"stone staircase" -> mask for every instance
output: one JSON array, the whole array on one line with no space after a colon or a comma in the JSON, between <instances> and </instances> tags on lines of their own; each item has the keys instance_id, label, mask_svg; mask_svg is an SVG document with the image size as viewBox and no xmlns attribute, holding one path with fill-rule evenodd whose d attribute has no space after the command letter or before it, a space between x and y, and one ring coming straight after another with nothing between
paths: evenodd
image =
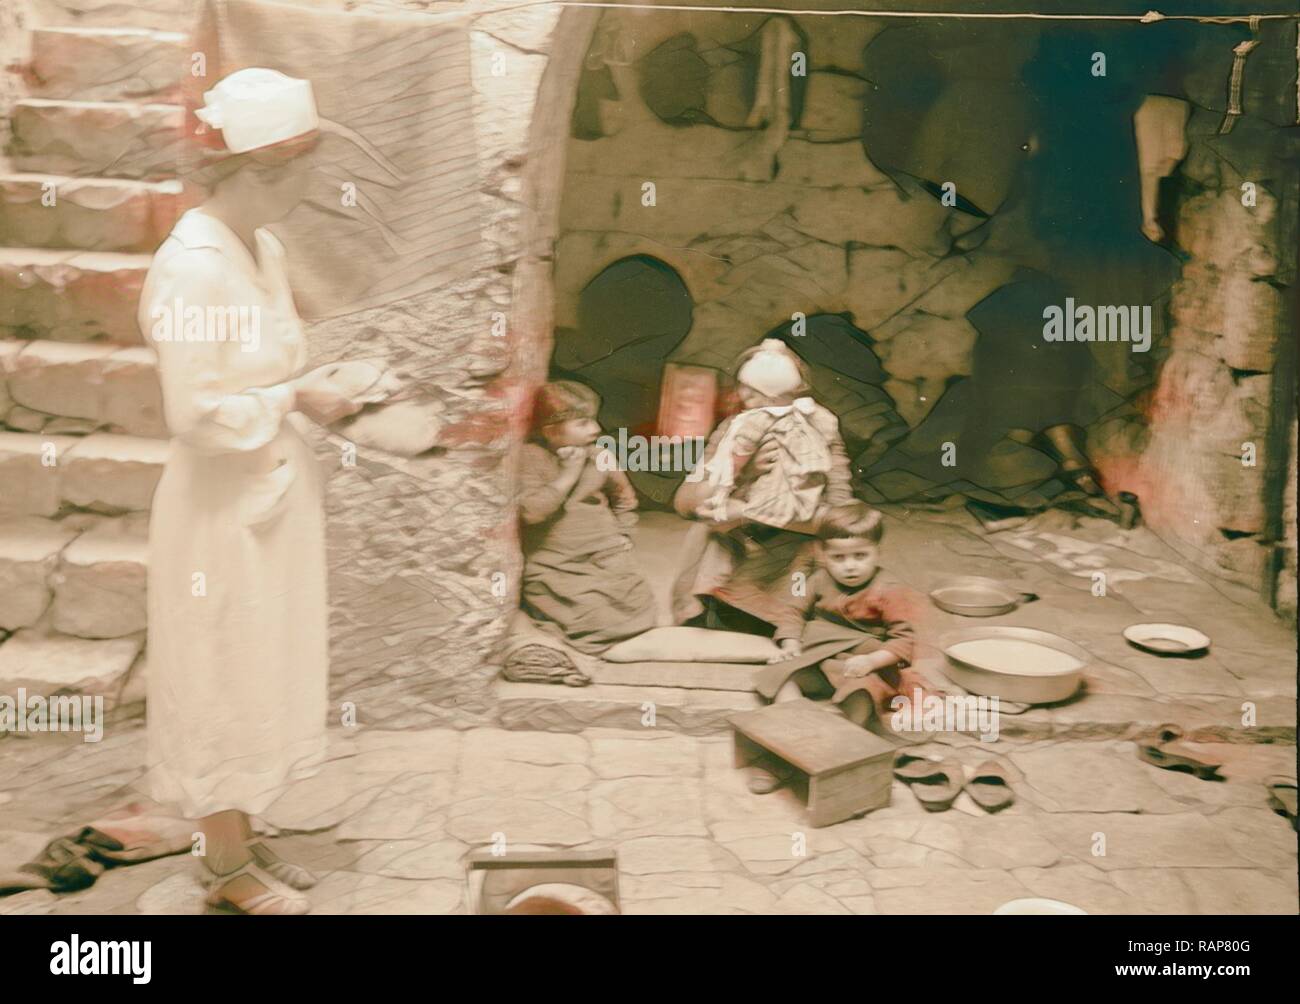
<instances>
[{"instance_id":1,"label":"stone staircase","mask_svg":"<svg viewBox=\"0 0 1300 1004\"><path fill-rule=\"evenodd\" d=\"M0 692L101 694L109 706L142 698L148 510L167 450L155 358L140 336L135 317L141 286L154 251L186 204L185 188L175 177L182 113L178 100L187 37L174 29L187 23L193 0L33 0L27 57L7 70L20 76L24 93L10 108L10 145L0 165Z\"/></svg>"}]
</instances>

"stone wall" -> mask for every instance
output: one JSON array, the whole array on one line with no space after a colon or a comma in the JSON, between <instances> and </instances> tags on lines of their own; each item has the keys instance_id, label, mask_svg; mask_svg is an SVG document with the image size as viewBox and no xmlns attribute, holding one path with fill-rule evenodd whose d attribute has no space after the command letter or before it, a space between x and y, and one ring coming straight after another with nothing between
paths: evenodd
<instances>
[{"instance_id":1,"label":"stone wall","mask_svg":"<svg viewBox=\"0 0 1300 1004\"><path fill-rule=\"evenodd\" d=\"M954 382L970 375L977 332L967 313L1025 265L1041 266L1052 260L1031 235L1024 174L1015 177L992 221L947 207L900 170L885 174L874 161L867 123L883 117L907 74L893 67L895 93L882 98L870 60L889 57L900 22L873 19L609 10L603 12L586 65L607 71L608 82L582 98L571 129L556 265L556 328L560 346L569 336L586 337L579 314L584 289L610 264L637 255L654 257L680 275L691 297L691 330L666 359L727 370L738 353L800 313L843 316L874 355L845 361L831 391L842 392L846 375L882 368L881 398L866 397L859 418L840 412L842 428L860 422L873 447L858 459L871 463L885 447L922 423ZM1146 441L1139 397L1150 385L1150 368L1131 365L1131 355L1093 346L1101 417L1088 430L1090 452L1106 477L1130 474ZM762 75L761 38L774 19L790 24L807 59L805 80L790 89L798 105L794 122L755 113L755 74ZM1001 101L1012 113L1025 103L1023 88L1004 86L1017 72L1000 66L990 86L1003 88L978 113L984 123L997 121ZM694 74L705 81L667 94L670 83L653 81L650 64L674 47L676 59L664 76ZM971 43L984 55L1013 39L1021 62L1033 47L1014 27ZM990 173L1015 176L1020 137ZM1155 321L1157 340L1167 323L1158 302ZM644 185L654 183L654 206L643 205ZM982 158L979 150L964 157L968 169Z\"/></svg>"},{"instance_id":2,"label":"stone wall","mask_svg":"<svg viewBox=\"0 0 1300 1004\"><path fill-rule=\"evenodd\" d=\"M1170 349L1152 399L1150 441L1135 476L1147 521L1195 564L1275 596L1279 609L1294 616L1295 522L1295 244L1298 231L1295 129L1294 27L1268 34L1249 67L1252 84L1243 97L1246 114L1228 135L1218 132L1223 119L1223 81L1231 61L1223 44L1199 53L1201 73L1189 76L1188 89L1195 102L1188 128L1190 150L1178 173L1182 193L1176 205L1176 239L1190 256L1174 294Z\"/></svg>"},{"instance_id":3,"label":"stone wall","mask_svg":"<svg viewBox=\"0 0 1300 1004\"><path fill-rule=\"evenodd\" d=\"M1275 608L1294 622L1297 618L1297 524L1300 517L1297 506L1297 483L1300 478L1300 472L1297 468L1298 426L1293 422L1289 444L1289 458L1281 514L1283 529L1281 552L1282 560L1275 587Z\"/></svg>"},{"instance_id":4,"label":"stone wall","mask_svg":"<svg viewBox=\"0 0 1300 1004\"><path fill-rule=\"evenodd\" d=\"M609 82L583 102L572 128L556 262L555 323L559 340L579 336L582 291L609 265L634 255L652 256L679 273L693 301L690 330L668 359L725 369L738 352L798 312L843 314L867 334L886 376L883 386L898 414L913 428L926 417L952 380L969 374L976 332L964 314L1005 281L1026 251L994 240L966 252L955 214L876 170L862 144L862 110L871 104L872 75L862 51L886 24L865 18L793 17L809 67L797 124L755 124L740 62L767 15L604 11L586 65L606 68ZM1089 450L1108 489L1136 491L1151 525L1199 566L1271 593L1274 562L1281 567L1280 605L1285 608L1295 565L1294 517L1280 514L1289 446L1274 426L1286 395L1275 379L1280 341L1295 336L1286 301L1292 277L1284 248L1297 232L1292 171L1283 171L1286 94L1294 121L1295 65L1284 58L1288 26L1253 58L1241 124L1230 137L1217 137L1235 34L1204 32L1172 84L1193 101L1189 155L1163 196L1174 248L1185 258L1184 274L1170 299L1170 318L1157 317L1159 381L1136 384L1095 352L1106 386L1128 401L1089 428ZM647 65L675 46L676 92L647 85ZM1258 201L1243 207L1241 183L1254 179ZM1255 444L1254 466L1241 463L1244 443ZM654 183L654 205L642 201L646 182Z\"/></svg>"},{"instance_id":5,"label":"stone wall","mask_svg":"<svg viewBox=\"0 0 1300 1004\"><path fill-rule=\"evenodd\" d=\"M902 419L914 426L929 412L951 378L968 374L976 333L965 317L966 310L1004 282L1014 266L995 255L954 252L954 214L925 193L907 193L868 160L861 141L862 111L871 85L862 50L885 24L864 18L794 17L809 61L798 127L772 117L765 126L747 127L751 107L739 54L769 18L757 15L605 11L600 24L606 50L621 44L640 67L616 60L608 64L618 97L599 100L600 137L571 139L556 270L556 327L577 328L579 293L604 267L631 254L652 255L680 274L695 304L690 332L669 357L675 361L727 369L739 352L800 311L806 315L845 314L869 336L889 379L883 385ZM647 107L637 75L648 53L689 33L695 40L691 56L710 68L704 104L711 123L673 126ZM655 205L642 205L642 185L655 184Z\"/></svg>"},{"instance_id":6,"label":"stone wall","mask_svg":"<svg viewBox=\"0 0 1300 1004\"><path fill-rule=\"evenodd\" d=\"M470 43L474 118L462 125L477 135L482 266L464 280L394 305L313 323L308 331L314 355L322 360L375 352L390 356L419 384L441 429L436 449L412 460L360 446L354 467L338 463L340 441L320 442L320 452L331 473L327 488L333 693L337 700L356 702L361 719L394 727L439 723L470 725L495 714L488 687L497 670L493 655L517 602L518 556L509 465L528 388L541 378L550 330L534 321L525 304L550 282L548 274L533 274L519 292L521 263L550 257L528 254L534 207L546 196L527 192L530 161L547 157L545 142L530 147L534 110L560 10L555 5L374 1L332 5L360 13L412 13L460 19ZM492 334L498 311L510 320L504 337Z\"/></svg>"},{"instance_id":7,"label":"stone wall","mask_svg":"<svg viewBox=\"0 0 1300 1004\"><path fill-rule=\"evenodd\" d=\"M20 95L20 82L16 74L4 70L26 57L28 12L25 0L9 0L0 5L0 172L6 168L5 152L9 142L9 123L12 103Z\"/></svg>"}]
</instances>

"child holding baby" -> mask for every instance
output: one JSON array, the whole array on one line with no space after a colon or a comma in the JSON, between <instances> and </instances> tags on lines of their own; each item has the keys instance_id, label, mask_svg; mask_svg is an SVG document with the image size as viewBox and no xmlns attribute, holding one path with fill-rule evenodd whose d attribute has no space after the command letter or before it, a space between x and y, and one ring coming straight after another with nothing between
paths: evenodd
<instances>
[{"instance_id":1,"label":"child holding baby","mask_svg":"<svg viewBox=\"0 0 1300 1004\"><path fill-rule=\"evenodd\" d=\"M769 635L785 609L794 572L812 572L813 518L820 507L852 502L849 461L835 415L808 397L809 381L802 360L781 341L769 339L741 354L733 371L743 411L722 421L710 436L701 461L702 475L684 480L672 500L677 513L696 522L693 547L687 546L688 559L674 588L674 621Z\"/></svg>"}]
</instances>

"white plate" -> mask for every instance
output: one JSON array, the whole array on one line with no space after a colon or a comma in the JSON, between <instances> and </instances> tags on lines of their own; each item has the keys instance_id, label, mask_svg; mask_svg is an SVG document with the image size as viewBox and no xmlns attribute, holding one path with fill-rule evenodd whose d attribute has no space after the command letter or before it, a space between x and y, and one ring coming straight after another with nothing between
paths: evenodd
<instances>
[{"instance_id":1,"label":"white plate","mask_svg":"<svg viewBox=\"0 0 1300 1004\"><path fill-rule=\"evenodd\" d=\"M1025 898L1011 901L1000 906L994 911L993 915L1027 916L1060 915L1086 915L1086 911L1080 908L1064 902L1041 898Z\"/></svg>"},{"instance_id":2,"label":"white plate","mask_svg":"<svg viewBox=\"0 0 1300 1004\"><path fill-rule=\"evenodd\" d=\"M1130 644L1149 652L1162 655L1193 655L1209 650L1211 639L1202 632L1189 626L1169 623L1144 623L1132 625L1124 629L1123 635Z\"/></svg>"}]
</instances>

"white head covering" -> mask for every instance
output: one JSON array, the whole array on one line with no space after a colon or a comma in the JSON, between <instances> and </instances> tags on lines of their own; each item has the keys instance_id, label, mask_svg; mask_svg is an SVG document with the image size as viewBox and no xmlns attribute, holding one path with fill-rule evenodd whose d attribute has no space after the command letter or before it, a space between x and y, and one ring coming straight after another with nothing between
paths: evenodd
<instances>
[{"instance_id":1,"label":"white head covering","mask_svg":"<svg viewBox=\"0 0 1300 1004\"><path fill-rule=\"evenodd\" d=\"M320 127L311 81L293 78L272 69L252 67L231 73L204 94L205 107L195 111L196 116L208 126L220 130L225 147L232 153L242 153L266 147L313 132Z\"/></svg>"},{"instance_id":2,"label":"white head covering","mask_svg":"<svg viewBox=\"0 0 1300 1004\"><path fill-rule=\"evenodd\" d=\"M804 380L794 356L785 343L778 339L764 339L760 345L760 349L743 364L737 374L737 381L770 397L778 397L794 393L803 388Z\"/></svg>"}]
</instances>

